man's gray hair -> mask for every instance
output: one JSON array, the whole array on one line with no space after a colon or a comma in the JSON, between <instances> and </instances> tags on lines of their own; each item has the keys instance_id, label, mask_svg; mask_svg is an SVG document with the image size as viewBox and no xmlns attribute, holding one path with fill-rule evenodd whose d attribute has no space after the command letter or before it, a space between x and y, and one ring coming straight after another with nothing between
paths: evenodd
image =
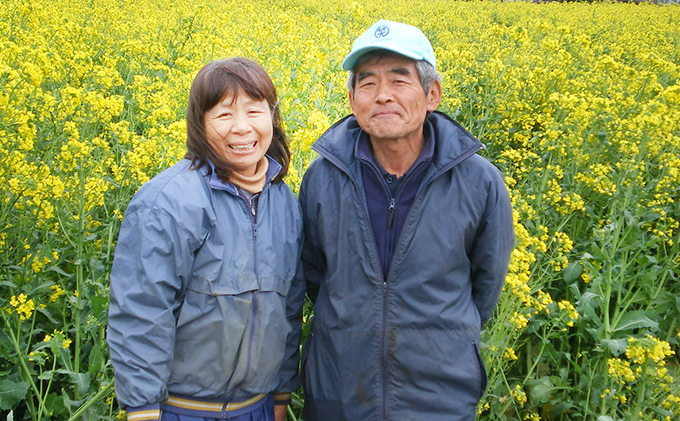
<instances>
[{"instance_id":1,"label":"man's gray hair","mask_svg":"<svg viewBox=\"0 0 680 421\"><path fill-rule=\"evenodd\" d=\"M426 93L429 92L430 87L434 81L442 82L442 77L431 64L424 60L414 60L419 77L421 85ZM399 55L395 53L387 50L375 50L365 54L356 61L354 68L355 69L360 65L374 59L380 59L388 55ZM350 69L346 83L348 91L353 95L356 81L356 73Z\"/></svg>"}]
</instances>

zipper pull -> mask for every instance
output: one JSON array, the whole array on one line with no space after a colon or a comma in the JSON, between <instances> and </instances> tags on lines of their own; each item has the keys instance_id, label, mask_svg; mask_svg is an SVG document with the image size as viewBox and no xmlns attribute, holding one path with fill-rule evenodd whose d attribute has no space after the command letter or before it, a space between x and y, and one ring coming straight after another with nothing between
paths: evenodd
<instances>
[{"instance_id":1,"label":"zipper pull","mask_svg":"<svg viewBox=\"0 0 680 421\"><path fill-rule=\"evenodd\" d=\"M251 197L249 200L249 205L252 216L256 216L255 201L255 200L259 195L260 194L256 194L252 196Z\"/></svg>"},{"instance_id":2,"label":"zipper pull","mask_svg":"<svg viewBox=\"0 0 680 421\"><path fill-rule=\"evenodd\" d=\"M395 210L395 204L396 200L395 198L391 198L390 204L388 210L388 218L387 229L391 228L393 223Z\"/></svg>"}]
</instances>

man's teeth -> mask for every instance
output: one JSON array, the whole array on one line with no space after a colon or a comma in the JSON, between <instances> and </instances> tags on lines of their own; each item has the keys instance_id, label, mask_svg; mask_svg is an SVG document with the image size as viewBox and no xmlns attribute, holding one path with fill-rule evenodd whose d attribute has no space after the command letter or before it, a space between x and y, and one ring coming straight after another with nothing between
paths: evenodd
<instances>
[{"instance_id":1,"label":"man's teeth","mask_svg":"<svg viewBox=\"0 0 680 421\"><path fill-rule=\"evenodd\" d=\"M229 145L230 148L237 150L246 150L254 148L256 142L253 142L253 143L242 145Z\"/></svg>"}]
</instances>

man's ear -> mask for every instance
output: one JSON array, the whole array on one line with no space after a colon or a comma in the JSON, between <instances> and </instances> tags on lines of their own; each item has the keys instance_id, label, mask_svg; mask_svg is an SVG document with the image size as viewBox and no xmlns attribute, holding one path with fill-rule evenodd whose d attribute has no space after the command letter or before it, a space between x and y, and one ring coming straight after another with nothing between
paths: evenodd
<instances>
[{"instance_id":1,"label":"man's ear","mask_svg":"<svg viewBox=\"0 0 680 421\"><path fill-rule=\"evenodd\" d=\"M348 91L348 95L350 107L351 108L353 115L354 113L353 97L353 93L350 91Z\"/></svg>"},{"instance_id":2,"label":"man's ear","mask_svg":"<svg viewBox=\"0 0 680 421\"><path fill-rule=\"evenodd\" d=\"M430 86L429 91L427 95L427 110L432 113L439 105L441 101L442 97L442 90L441 85L439 81L435 80Z\"/></svg>"}]
</instances>

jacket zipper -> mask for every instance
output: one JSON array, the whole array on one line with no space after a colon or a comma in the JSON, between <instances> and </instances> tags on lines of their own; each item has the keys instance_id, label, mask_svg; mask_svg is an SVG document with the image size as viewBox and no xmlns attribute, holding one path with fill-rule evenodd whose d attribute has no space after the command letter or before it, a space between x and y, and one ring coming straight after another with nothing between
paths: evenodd
<instances>
[{"instance_id":1,"label":"jacket zipper","mask_svg":"<svg viewBox=\"0 0 680 421\"><path fill-rule=\"evenodd\" d=\"M394 217L395 212L396 198L391 198L390 204L388 210L388 217L387 228L390 229L392 228Z\"/></svg>"},{"instance_id":2,"label":"jacket zipper","mask_svg":"<svg viewBox=\"0 0 680 421\"><path fill-rule=\"evenodd\" d=\"M261 193L253 194L249 199L242 198L246 201L250 213L252 230L253 246L253 262L255 277L258 278L258 264L257 241L257 207L255 201L260 195ZM243 378L247 378L251 366L252 352L252 345L256 324L256 319L258 307L258 296L257 292L252 292L251 319L251 324L249 333L248 350L246 368ZM226 415L226 407L227 403L223 406L224 415Z\"/></svg>"},{"instance_id":3,"label":"jacket zipper","mask_svg":"<svg viewBox=\"0 0 680 421\"><path fill-rule=\"evenodd\" d=\"M383 302L381 340L381 368L382 374L381 378L382 396L381 405L382 419L387 421L388 368L388 341L387 337L389 285L387 274L383 274ZM393 197L390 190L385 186L381 175L369 161L362 159L370 169L390 199L388 210L388 217L386 231L385 260L390 253L393 258L395 235L394 220L396 209L396 200L404 185L407 180L403 180ZM390 264L387 269L389 274L389 267L392 259L390 259ZM422 165L422 162L417 165Z\"/></svg>"}]
</instances>

